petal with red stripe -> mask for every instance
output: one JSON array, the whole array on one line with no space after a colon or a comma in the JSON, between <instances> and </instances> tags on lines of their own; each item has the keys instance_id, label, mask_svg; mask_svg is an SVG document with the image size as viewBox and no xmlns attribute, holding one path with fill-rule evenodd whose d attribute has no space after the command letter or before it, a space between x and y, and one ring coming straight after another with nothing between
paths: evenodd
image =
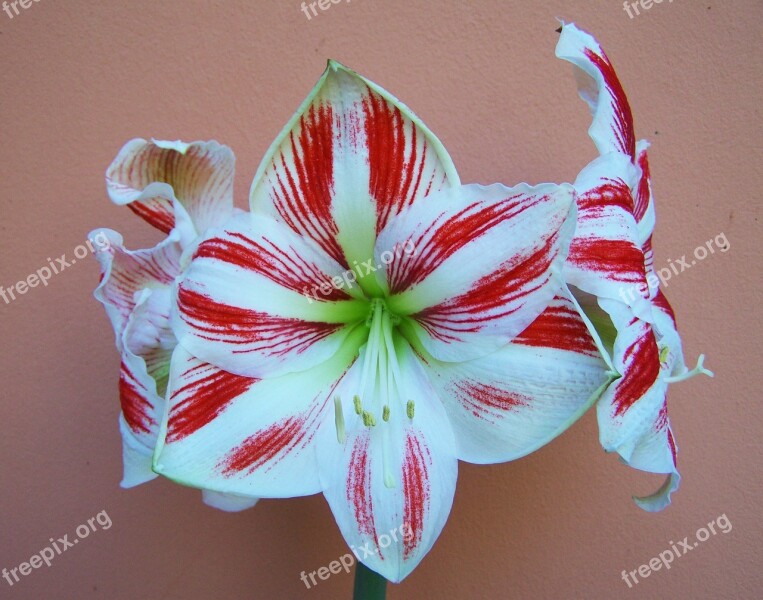
<instances>
[{"instance_id":1,"label":"petal with red stripe","mask_svg":"<svg viewBox=\"0 0 763 600\"><path fill-rule=\"evenodd\" d=\"M145 250L130 251L124 248L122 236L114 231L106 229L93 231L90 235L101 270L101 281L94 293L95 298L103 304L114 328L118 348L122 349L122 336L128 319L135 308L136 295L142 290L147 288L152 289L169 286L181 271L180 260L183 250L178 232L173 233L155 247Z\"/></svg>"},{"instance_id":2,"label":"petal with red stripe","mask_svg":"<svg viewBox=\"0 0 763 600\"><path fill-rule=\"evenodd\" d=\"M245 214L236 217L198 246L191 263L179 280L177 288L177 310L173 318L173 327L180 343L200 359L237 374L254 377L275 376L286 372L304 370L329 359L341 345L349 330L346 324L360 321L367 316L367 304L352 297L359 293L340 266L320 249L285 226L267 217Z\"/></svg>"},{"instance_id":3,"label":"petal with red stripe","mask_svg":"<svg viewBox=\"0 0 763 600\"><path fill-rule=\"evenodd\" d=\"M468 185L433 194L430 202L415 205L390 221L377 240L375 259L380 267L376 274L382 287L392 295L386 302L395 313L406 316L403 326L409 339L418 338L429 353L439 360L458 361L483 356L503 346L539 316L560 289L560 274L575 225L574 191L571 186L546 184L533 187L523 184L512 189L498 184L487 187Z\"/></svg>"},{"instance_id":4,"label":"petal with red stripe","mask_svg":"<svg viewBox=\"0 0 763 600\"><path fill-rule=\"evenodd\" d=\"M584 413L600 396L615 374L610 372L574 303L559 295L535 321L509 344L490 355L464 363L444 363L430 358L426 360L433 384L445 406L455 433L459 459L472 463L489 464L516 459L538 449L562 433Z\"/></svg>"},{"instance_id":5,"label":"petal with red stripe","mask_svg":"<svg viewBox=\"0 0 763 600\"><path fill-rule=\"evenodd\" d=\"M163 409L162 399L157 395L155 383L146 370L145 364L139 357L124 351L120 367L119 394L121 410L120 417L120 428L123 444L123 477L121 485L126 488L137 486L157 477L150 466L159 428L159 417Z\"/></svg>"},{"instance_id":6,"label":"petal with red stripe","mask_svg":"<svg viewBox=\"0 0 763 600\"><path fill-rule=\"evenodd\" d=\"M136 306L128 318L122 337L122 361L119 387L121 408L120 427L123 439L123 458L124 468L123 487L131 487L155 478L152 468L152 458L165 405L164 396L167 386L171 354L176 342L169 325L171 293L168 287L152 289L144 289L136 296Z\"/></svg>"},{"instance_id":7,"label":"petal with red stripe","mask_svg":"<svg viewBox=\"0 0 763 600\"><path fill-rule=\"evenodd\" d=\"M223 493L251 497L292 497L312 494L321 491L314 447L318 428L330 412L335 388L356 357L362 338L355 334L332 359L312 369L282 377L259 379L229 373L196 358L179 345L173 357L168 395L168 407L155 457L154 470L183 484Z\"/></svg>"},{"instance_id":8,"label":"petal with red stripe","mask_svg":"<svg viewBox=\"0 0 763 600\"><path fill-rule=\"evenodd\" d=\"M629 305L640 318L650 319L649 294L644 262L644 256L639 239L637 224L633 216L634 200L631 190L638 186L638 171L626 156L618 153L609 153L596 159L580 172L575 184L577 195L577 227L570 248L564 272L566 281L586 292L604 298L617 299Z\"/></svg>"},{"instance_id":9,"label":"petal with red stripe","mask_svg":"<svg viewBox=\"0 0 763 600\"><path fill-rule=\"evenodd\" d=\"M253 212L264 212L279 219L300 235L310 238L338 263L347 268L372 256L374 238L392 216L434 191L460 182L449 156L440 142L409 109L383 89L336 62L330 61L327 69L314 89L271 146L259 168L252 185L251 204Z\"/></svg>"},{"instance_id":10,"label":"petal with red stripe","mask_svg":"<svg viewBox=\"0 0 763 600\"><path fill-rule=\"evenodd\" d=\"M107 190L112 201L119 205L126 205L139 216L158 229L166 233L174 228L176 219L172 201L176 198L189 214L198 234L203 233L207 228L221 225L233 213L233 183L235 158L231 149L214 141L189 143L138 139L133 139L123 147L106 172Z\"/></svg>"},{"instance_id":11,"label":"petal with red stripe","mask_svg":"<svg viewBox=\"0 0 763 600\"><path fill-rule=\"evenodd\" d=\"M457 463L454 438L444 409L429 381L423 366L404 340L397 338L396 343L396 359L400 367L397 383L404 392L390 399L389 410L385 419L379 399L363 398L363 407L376 415L375 425L369 427L355 410L353 399L362 378L363 353L336 391L344 425L344 435L339 439L334 420L325 422L319 433L318 460L323 491L346 542L356 553L360 561L392 582L399 582L413 570L432 547L445 524L452 504L457 478ZM410 401L416 410L405 407Z\"/></svg>"},{"instance_id":12,"label":"petal with red stripe","mask_svg":"<svg viewBox=\"0 0 763 600\"><path fill-rule=\"evenodd\" d=\"M634 209L633 213L638 225L639 241L642 245L651 238L655 225L656 218L651 179L651 172L648 157L648 153L649 143L644 140L638 142L636 147L637 155L636 163L640 170L640 177L634 200Z\"/></svg>"},{"instance_id":13,"label":"petal with red stripe","mask_svg":"<svg viewBox=\"0 0 763 600\"><path fill-rule=\"evenodd\" d=\"M625 463L636 469L669 475L666 482L654 495L644 498L633 498L640 507L649 511L661 510L670 503L670 494L677 489L680 480L676 466L677 447L669 423L666 400L667 384L666 378L674 373L679 364L678 356L673 348L665 344L665 338L658 335L652 325L638 319L621 303L603 300L601 305L610 315L617 330L613 357L615 366L623 376L612 384L597 405L600 441L606 452L617 452Z\"/></svg>"},{"instance_id":14,"label":"petal with red stripe","mask_svg":"<svg viewBox=\"0 0 763 600\"><path fill-rule=\"evenodd\" d=\"M617 332L613 352L613 366L623 376L613 383L598 405L601 444L607 452L617 451L627 462L636 444L650 422L655 422L662 407L667 384L660 381L661 353L652 325L634 316L624 304L614 301L600 300L601 307L610 315Z\"/></svg>"},{"instance_id":15,"label":"petal with red stripe","mask_svg":"<svg viewBox=\"0 0 763 600\"><path fill-rule=\"evenodd\" d=\"M629 155L633 161L636 157L636 142L631 109L626 95L612 64L596 40L589 34L579 29L573 24L564 24L556 50L556 56L573 64L575 68L575 76L581 98L589 105L593 118L589 133L600 153L604 154L614 151Z\"/></svg>"}]
</instances>

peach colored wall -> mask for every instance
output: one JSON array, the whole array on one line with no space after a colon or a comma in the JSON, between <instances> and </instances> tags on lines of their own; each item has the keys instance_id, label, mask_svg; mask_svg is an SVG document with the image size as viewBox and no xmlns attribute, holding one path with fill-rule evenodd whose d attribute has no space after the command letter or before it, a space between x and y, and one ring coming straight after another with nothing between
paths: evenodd
<instances>
[{"instance_id":1,"label":"peach colored wall","mask_svg":"<svg viewBox=\"0 0 763 600\"><path fill-rule=\"evenodd\" d=\"M689 359L704 351L717 378L694 380L671 391L670 398L684 482L671 509L653 516L634 507L629 494L652 491L660 478L634 472L600 450L593 413L545 449L512 464L483 467L462 465L454 509L440 540L413 576L389 591L389 598L759 598L761 593L761 387L760 140L763 6L759 0L664 2L630 20L619 0L467 1L352 0L307 21L296 1L39 1L11 20L0 11L0 284L7 287L62 253L70 253L96 225L118 229L132 248L154 243L159 236L105 197L103 171L125 140L135 136L190 140L216 138L237 152L237 197L242 207L260 156L321 73L328 56L341 60L389 89L411 106L446 143L465 182L569 181L595 153L586 135L588 116L575 91L570 66L554 58L556 16L593 30L614 60L634 108L639 136L653 140L652 163L658 203L657 264L663 266L723 231L732 245L672 280L667 291L677 310ZM352 577L338 574L308 592L298 578L300 571L317 569L346 551L322 497L266 502L246 514L225 515L201 505L197 492L160 480L130 491L121 490L116 388L117 356L106 315L90 294L98 276L95 261L89 257L8 305L0 301L0 568L11 568L104 509L114 522L11 587L0 578L0 597L14 599L349 599ZM724 513L733 526L630 590L619 577Z\"/></svg>"}]
</instances>

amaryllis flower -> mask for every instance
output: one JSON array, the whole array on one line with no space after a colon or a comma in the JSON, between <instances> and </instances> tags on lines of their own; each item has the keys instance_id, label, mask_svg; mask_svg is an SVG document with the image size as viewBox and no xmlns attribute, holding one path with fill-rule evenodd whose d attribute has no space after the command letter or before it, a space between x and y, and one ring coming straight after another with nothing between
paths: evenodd
<instances>
[{"instance_id":1,"label":"amaryllis flower","mask_svg":"<svg viewBox=\"0 0 763 600\"><path fill-rule=\"evenodd\" d=\"M579 295L611 351L613 368L623 376L612 384L597 405L601 444L605 450L618 453L628 465L641 470L669 475L666 482L655 495L635 499L638 505L649 511L660 510L669 504L671 493L677 489L680 479L676 465L677 448L668 417L666 395L668 385L699 373L713 375L703 368L701 355L695 370L687 370L673 310L661 290L653 267L652 236L655 218L646 142L636 142L630 105L611 63L597 42L588 34L569 24L563 26L556 56L573 63L581 97L590 105L593 117L589 133L601 155L581 172L575 184L578 194L578 226L565 269L566 280L580 290L597 298L601 314L583 295Z\"/></svg>"},{"instance_id":2,"label":"amaryllis flower","mask_svg":"<svg viewBox=\"0 0 763 600\"><path fill-rule=\"evenodd\" d=\"M440 142L408 109L381 88L334 62L269 150L252 184L252 214L239 215L202 241L176 287L177 305L172 324L179 343L172 360L166 423L153 468L180 483L246 496L285 497L324 493L344 537L362 562L396 583L406 576L432 547L449 514L455 490L458 460L488 464L521 457L551 440L579 417L610 381L610 375L560 277L575 224L574 189L569 185L461 186L453 164Z\"/></svg>"},{"instance_id":3,"label":"amaryllis flower","mask_svg":"<svg viewBox=\"0 0 763 600\"><path fill-rule=\"evenodd\" d=\"M164 410L170 358L177 343L168 322L172 300L171 285L182 270L202 233L211 227L219 226L233 214L233 195L234 156L230 149L215 142L183 143L134 139L124 146L106 173L107 190L112 201L119 205L125 205L150 224L169 235L152 249L131 251L124 248L122 237L116 232L104 229L94 231L90 236L110 243L98 245L97 257L101 266L101 282L94 295L103 304L112 323L121 357L119 392L121 405L120 428L123 437L124 487L132 487L157 477L150 467L159 427ZM254 499L225 499L214 493L205 493L205 499L211 504L225 508L251 506Z\"/></svg>"}]
</instances>

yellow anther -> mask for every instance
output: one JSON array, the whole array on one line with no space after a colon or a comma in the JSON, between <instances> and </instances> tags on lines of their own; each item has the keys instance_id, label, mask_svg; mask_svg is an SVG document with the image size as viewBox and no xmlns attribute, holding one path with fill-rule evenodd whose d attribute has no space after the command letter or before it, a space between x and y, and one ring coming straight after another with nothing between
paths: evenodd
<instances>
[{"instance_id":1,"label":"yellow anther","mask_svg":"<svg viewBox=\"0 0 763 600\"><path fill-rule=\"evenodd\" d=\"M664 346L660 352L659 357L659 362L664 363L667 359L670 353L670 350L668 346Z\"/></svg>"},{"instance_id":2,"label":"yellow anther","mask_svg":"<svg viewBox=\"0 0 763 600\"><path fill-rule=\"evenodd\" d=\"M386 404L383 408L383 412L382 417L385 422L388 422L390 418L390 407Z\"/></svg>"},{"instance_id":3,"label":"yellow anther","mask_svg":"<svg viewBox=\"0 0 763 600\"><path fill-rule=\"evenodd\" d=\"M368 427L372 427L376 425L376 420L372 413L363 410L362 415L364 425Z\"/></svg>"},{"instance_id":4,"label":"yellow anther","mask_svg":"<svg viewBox=\"0 0 763 600\"><path fill-rule=\"evenodd\" d=\"M414 401L410 400L407 402L406 411L407 417L412 420L414 418L415 410L415 406Z\"/></svg>"}]
</instances>

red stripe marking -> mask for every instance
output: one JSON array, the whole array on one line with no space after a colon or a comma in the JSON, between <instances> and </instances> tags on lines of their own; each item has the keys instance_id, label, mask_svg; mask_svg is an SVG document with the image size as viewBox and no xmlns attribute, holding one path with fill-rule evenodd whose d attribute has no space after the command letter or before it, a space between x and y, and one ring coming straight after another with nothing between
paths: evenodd
<instances>
[{"instance_id":1,"label":"red stripe marking","mask_svg":"<svg viewBox=\"0 0 763 600\"><path fill-rule=\"evenodd\" d=\"M352 507L355 520L360 534L372 537L379 551L378 540L374 519L373 499L371 488L371 464L368 451L370 440L370 435L364 432L355 439L349 463L346 484L346 497L348 504Z\"/></svg>"},{"instance_id":2,"label":"red stripe marking","mask_svg":"<svg viewBox=\"0 0 763 600\"><path fill-rule=\"evenodd\" d=\"M672 307L667 298L662 291L663 290L658 290L658 293L652 301L655 306L664 311L671 319L675 328L676 325L676 320L674 311Z\"/></svg>"},{"instance_id":3,"label":"red stripe marking","mask_svg":"<svg viewBox=\"0 0 763 600\"><path fill-rule=\"evenodd\" d=\"M634 216L637 222L641 222L648 209L649 203L651 196L651 177L647 151L642 151L638 158L638 163L642 170L642 175L638 186L634 210Z\"/></svg>"},{"instance_id":4,"label":"red stripe marking","mask_svg":"<svg viewBox=\"0 0 763 600\"><path fill-rule=\"evenodd\" d=\"M271 463L266 470L272 469L276 462L286 457L289 453L298 452L306 448L314 438L317 426L323 414L327 403L334 393L345 372L334 383L328 393L316 396L306 412L285 418L261 430L244 440L239 447L232 450L218 465L221 473L229 477L245 471L249 474Z\"/></svg>"},{"instance_id":5,"label":"red stripe marking","mask_svg":"<svg viewBox=\"0 0 763 600\"><path fill-rule=\"evenodd\" d=\"M615 408L614 416L622 416L636 402L644 396L657 380L660 370L659 352L655 336L650 325L634 318L629 327L638 322L643 331L639 337L628 347L621 361L625 366L623 376L617 383L613 403Z\"/></svg>"},{"instance_id":6,"label":"red stripe marking","mask_svg":"<svg viewBox=\"0 0 763 600\"><path fill-rule=\"evenodd\" d=\"M578 217L582 219L595 218L601 215L602 210L611 207L615 207L620 208L632 214L634 209L634 203L632 194L630 189L622 179L611 179L605 178L601 184L577 197L577 205L579 210L582 214Z\"/></svg>"},{"instance_id":7,"label":"red stripe marking","mask_svg":"<svg viewBox=\"0 0 763 600\"><path fill-rule=\"evenodd\" d=\"M475 381L461 381L454 384L455 392L460 402L465 409L470 410L474 416L485 420L494 421L490 417L504 418L507 412L515 411L522 406L528 407L533 399L524 395Z\"/></svg>"},{"instance_id":8,"label":"red stripe marking","mask_svg":"<svg viewBox=\"0 0 763 600\"><path fill-rule=\"evenodd\" d=\"M677 450L673 434L670 426L667 406L667 402L664 402L661 408L657 419L655 423L654 430L657 433L665 432L667 443L671 452L674 466L677 466Z\"/></svg>"},{"instance_id":9,"label":"red stripe marking","mask_svg":"<svg viewBox=\"0 0 763 600\"><path fill-rule=\"evenodd\" d=\"M300 445L307 435L307 430L305 426L306 416L300 415L282 420L265 429L259 431L245 440L242 444L227 455L217 466L223 475L229 477L245 471L250 474L266 464L275 460L278 455L290 451Z\"/></svg>"},{"instance_id":10,"label":"red stripe marking","mask_svg":"<svg viewBox=\"0 0 763 600\"><path fill-rule=\"evenodd\" d=\"M589 239L574 238L571 244L568 259L575 267L589 271L594 271L602 274L610 281L639 284L646 294L648 293L644 263L644 255L641 249L632 242L624 240Z\"/></svg>"},{"instance_id":11,"label":"red stripe marking","mask_svg":"<svg viewBox=\"0 0 763 600\"><path fill-rule=\"evenodd\" d=\"M198 365L181 374L180 381L194 378L191 382L174 391L170 399L171 407L168 424L167 442L178 442L199 430L220 415L232 401L245 393L256 383L258 379L240 376L220 370L210 365Z\"/></svg>"},{"instance_id":12,"label":"red stripe marking","mask_svg":"<svg viewBox=\"0 0 763 600\"><path fill-rule=\"evenodd\" d=\"M346 258L336 238L338 229L331 213L332 198L334 193L333 150L335 118L332 107L328 105L313 106L300 118L300 130L297 139L292 132L289 140L293 161L293 168L289 166L283 151L271 166L271 197L278 213L293 230L314 240L343 267L348 268ZM279 175L279 169L283 171L283 176ZM280 165L275 164L280 159Z\"/></svg>"},{"instance_id":13,"label":"red stripe marking","mask_svg":"<svg viewBox=\"0 0 763 600\"><path fill-rule=\"evenodd\" d=\"M501 223L515 217L532 207L548 199L546 197L514 196L489 205L482 202L476 202L451 216L440 215L432 225L419 235L418 240L411 240L417 250L416 254L406 254L395 258L388 267L388 276L391 293L399 293L422 281L454 253Z\"/></svg>"},{"instance_id":14,"label":"red stripe marking","mask_svg":"<svg viewBox=\"0 0 763 600\"><path fill-rule=\"evenodd\" d=\"M145 386L141 384L123 361L120 368L119 391L121 410L127 424L134 433L151 433L151 429L156 425L156 420L150 415L154 408L147 398L148 391Z\"/></svg>"},{"instance_id":15,"label":"red stripe marking","mask_svg":"<svg viewBox=\"0 0 763 600\"><path fill-rule=\"evenodd\" d=\"M667 434L667 440L670 448L673 461L674 467L677 467L677 448L674 437L672 431L670 427L668 427Z\"/></svg>"},{"instance_id":16,"label":"red stripe marking","mask_svg":"<svg viewBox=\"0 0 763 600\"><path fill-rule=\"evenodd\" d=\"M249 346L247 350L233 352L261 352L277 356L283 356L291 352L302 353L315 343L338 331L344 325L319 322L311 322L298 319L275 316L254 310L236 307L217 302L211 298L185 288L181 285L178 292L178 304L182 319L196 330L199 337L209 340Z\"/></svg>"},{"instance_id":17,"label":"red stripe marking","mask_svg":"<svg viewBox=\"0 0 763 600\"><path fill-rule=\"evenodd\" d=\"M617 142L619 150L631 156L634 161L636 144L632 112L626 95L612 64L604 53L598 55L589 48L584 48L584 54L602 74L605 86L612 98L612 107L614 115L614 121L611 125L612 132Z\"/></svg>"},{"instance_id":18,"label":"red stripe marking","mask_svg":"<svg viewBox=\"0 0 763 600\"><path fill-rule=\"evenodd\" d=\"M417 127L404 118L399 108L393 106L375 92L369 90L363 102L364 126L368 146L370 174L370 193L376 202L377 220L376 231L378 235L391 217L413 202L417 196L423 174L428 147L425 138L422 142L421 154L419 156ZM406 129L410 130L410 139L406 139Z\"/></svg>"},{"instance_id":19,"label":"red stripe marking","mask_svg":"<svg viewBox=\"0 0 763 600\"><path fill-rule=\"evenodd\" d=\"M314 294L319 286L328 284L331 289L329 294L319 296L323 300L345 300L351 298L346 292L333 284L330 277L313 263L309 263L293 248L282 249L265 237L261 242L250 239L240 233L224 232L234 239L213 238L201 243L193 258L207 258L219 260L261 275L286 288L304 295Z\"/></svg>"},{"instance_id":20,"label":"red stripe marking","mask_svg":"<svg viewBox=\"0 0 763 600\"><path fill-rule=\"evenodd\" d=\"M134 201L127 205L131 211L154 227L168 235L175 225L175 218L171 203L165 199L161 198L153 198L146 201Z\"/></svg>"},{"instance_id":21,"label":"red stripe marking","mask_svg":"<svg viewBox=\"0 0 763 600\"><path fill-rule=\"evenodd\" d=\"M591 356L598 356L598 349L584 322L570 301L560 297L556 297L549 306L532 324L513 340L514 343L528 346L553 348Z\"/></svg>"},{"instance_id":22,"label":"red stripe marking","mask_svg":"<svg viewBox=\"0 0 763 600\"><path fill-rule=\"evenodd\" d=\"M402 471L404 502L404 523L412 534L403 538L404 546L403 558L407 560L422 541L426 515L429 509L431 492L428 469L432 462L428 447L422 447L418 438L409 432L406 434L405 455Z\"/></svg>"},{"instance_id":23,"label":"red stripe marking","mask_svg":"<svg viewBox=\"0 0 763 600\"><path fill-rule=\"evenodd\" d=\"M415 316L418 322L434 337L443 341L455 341L460 339L457 334L466 332L473 333L480 331L492 321L503 318L517 311L523 306L522 299L544 285L550 277L549 268L555 254L558 233L554 233L533 255L520 258L520 262L504 263L493 273L477 281L468 292L435 306L423 310Z\"/></svg>"}]
</instances>

